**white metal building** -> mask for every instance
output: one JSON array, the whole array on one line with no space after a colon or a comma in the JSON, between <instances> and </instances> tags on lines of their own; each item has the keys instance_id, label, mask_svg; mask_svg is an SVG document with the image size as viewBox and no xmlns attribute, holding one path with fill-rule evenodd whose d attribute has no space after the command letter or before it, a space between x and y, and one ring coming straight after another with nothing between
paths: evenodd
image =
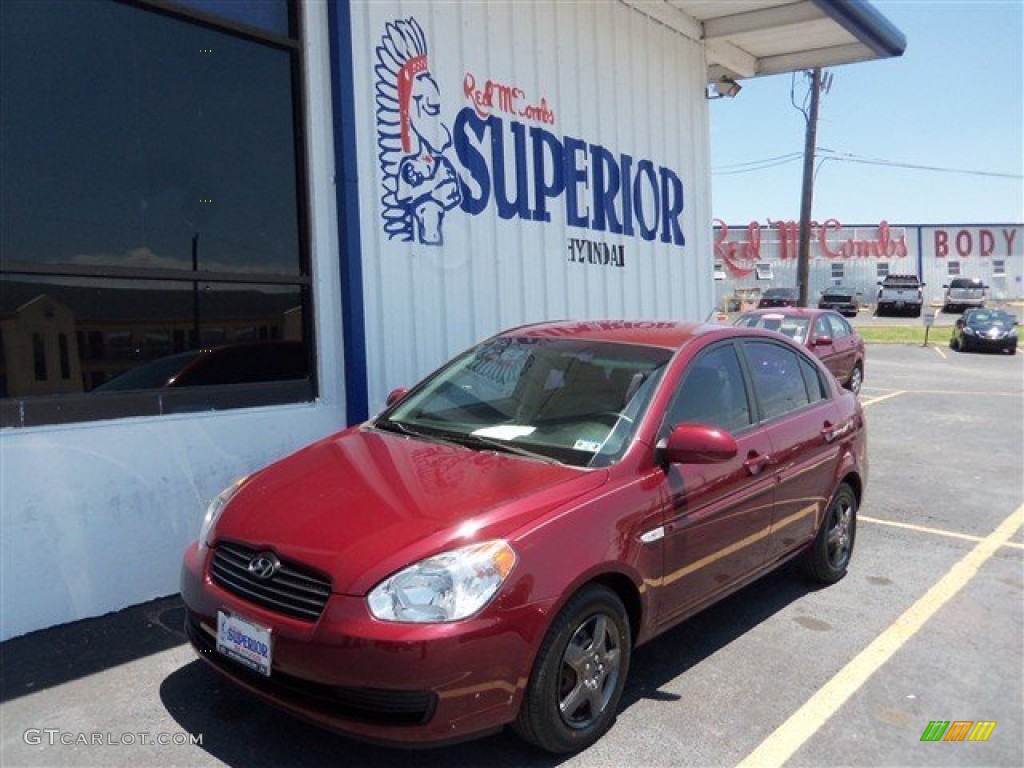
<instances>
[{"instance_id":1,"label":"white metal building","mask_svg":"<svg viewBox=\"0 0 1024 768\"><path fill-rule=\"evenodd\" d=\"M379 409L389 388L412 382L473 342L506 326L553 318L704 318L714 306L707 84L902 54L904 36L866 3L833 0L708 2L613 0L592 3L364 2L181 0L121 0L76 4L41 1L0 4L2 178L0 290L0 640L175 592L181 553L196 531L208 501L232 480Z\"/></svg>"},{"instance_id":2,"label":"white metal building","mask_svg":"<svg viewBox=\"0 0 1024 768\"><path fill-rule=\"evenodd\" d=\"M862 304L873 304L877 283L888 274L913 274L925 284L925 303L939 303L951 278L960 276L980 278L988 288L988 295L999 302L1024 299L1024 223L928 225L906 224L845 225L835 218L813 223L810 245L809 299L813 304L825 288L839 284L859 290ZM727 309L728 299L739 288L797 287L798 221L753 222L741 227L715 223L715 252L716 301L719 308Z\"/></svg>"}]
</instances>

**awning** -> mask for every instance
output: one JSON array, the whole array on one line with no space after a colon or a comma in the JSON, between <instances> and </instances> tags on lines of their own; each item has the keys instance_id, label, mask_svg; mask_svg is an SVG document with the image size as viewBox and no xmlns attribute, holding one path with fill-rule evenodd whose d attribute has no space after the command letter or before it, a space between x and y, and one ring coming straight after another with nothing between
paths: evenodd
<instances>
[{"instance_id":1,"label":"awning","mask_svg":"<svg viewBox=\"0 0 1024 768\"><path fill-rule=\"evenodd\" d=\"M900 56L906 48L906 37L889 20L868 3L860 0L701 0L623 0L632 6L690 38L705 43L709 83L725 77L737 80L794 71Z\"/></svg>"}]
</instances>

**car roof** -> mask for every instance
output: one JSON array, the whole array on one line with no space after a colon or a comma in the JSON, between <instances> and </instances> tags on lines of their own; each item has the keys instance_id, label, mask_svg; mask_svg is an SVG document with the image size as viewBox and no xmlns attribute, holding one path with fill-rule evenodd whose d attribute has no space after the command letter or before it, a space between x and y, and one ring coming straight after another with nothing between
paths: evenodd
<instances>
[{"instance_id":1,"label":"car roof","mask_svg":"<svg viewBox=\"0 0 1024 768\"><path fill-rule=\"evenodd\" d=\"M585 321L565 321L538 323L511 329L499 334L508 337L524 337L581 339L662 347L668 349L678 349L696 338L712 334L724 337L743 335L745 330L726 325L672 321L640 320L589 320Z\"/></svg>"},{"instance_id":2,"label":"car roof","mask_svg":"<svg viewBox=\"0 0 1024 768\"><path fill-rule=\"evenodd\" d=\"M774 308L756 309L742 313L741 317L774 315L790 317L813 318L825 314L836 315L834 311L825 309L790 307L778 307Z\"/></svg>"}]
</instances>

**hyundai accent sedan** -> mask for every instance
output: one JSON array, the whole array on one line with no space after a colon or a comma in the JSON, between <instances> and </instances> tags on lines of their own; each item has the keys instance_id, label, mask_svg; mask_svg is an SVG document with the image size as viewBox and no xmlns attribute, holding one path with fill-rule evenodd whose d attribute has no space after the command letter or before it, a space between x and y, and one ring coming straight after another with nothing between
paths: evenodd
<instances>
[{"instance_id":1,"label":"hyundai accent sedan","mask_svg":"<svg viewBox=\"0 0 1024 768\"><path fill-rule=\"evenodd\" d=\"M857 511L866 483L866 436L861 406L806 349L773 332L729 326L617 321L543 324L513 329L471 348L412 389L393 392L386 410L374 420L332 435L230 486L213 501L184 560L182 578L187 632L200 657L240 686L282 709L327 727L373 741L420 744L456 741L511 726L528 741L555 754L580 750L595 742L613 723L635 648L793 557L813 579L831 584L845 575L854 546Z\"/></svg>"},{"instance_id":2,"label":"hyundai accent sedan","mask_svg":"<svg viewBox=\"0 0 1024 768\"><path fill-rule=\"evenodd\" d=\"M864 341L850 323L834 311L797 308L782 308L774 310L756 310L742 315L735 321L735 325L768 329L782 333L804 345L817 356L840 382L851 391L858 395L863 384L866 354Z\"/></svg>"}]
</instances>

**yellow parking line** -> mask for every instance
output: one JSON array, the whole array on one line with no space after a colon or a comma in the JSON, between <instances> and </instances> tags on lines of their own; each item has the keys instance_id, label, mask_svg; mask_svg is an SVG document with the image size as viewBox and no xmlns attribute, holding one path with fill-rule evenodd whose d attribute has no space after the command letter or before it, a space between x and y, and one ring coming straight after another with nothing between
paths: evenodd
<instances>
[{"instance_id":1,"label":"yellow parking line","mask_svg":"<svg viewBox=\"0 0 1024 768\"><path fill-rule=\"evenodd\" d=\"M741 768L768 768L781 766L812 736L820 729L857 690L971 580L985 562L1011 538L1024 521L1024 504L1012 513L990 534L981 541L893 623L852 660L740 763Z\"/></svg>"},{"instance_id":2,"label":"yellow parking line","mask_svg":"<svg viewBox=\"0 0 1024 768\"><path fill-rule=\"evenodd\" d=\"M862 400L861 405L865 407L906 393L906 390L899 390L894 392L867 400Z\"/></svg>"},{"instance_id":3,"label":"yellow parking line","mask_svg":"<svg viewBox=\"0 0 1024 768\"><path fill-rule=\"evenodd\" d=\"M884 520L858 514L858 522L864 522L899 528L951 538L976 542L983 541L983 537L940 529L893 521ZM1008 541L1002 546L1024 550L1024 543Z\"/></svg>"}]
</instances>

